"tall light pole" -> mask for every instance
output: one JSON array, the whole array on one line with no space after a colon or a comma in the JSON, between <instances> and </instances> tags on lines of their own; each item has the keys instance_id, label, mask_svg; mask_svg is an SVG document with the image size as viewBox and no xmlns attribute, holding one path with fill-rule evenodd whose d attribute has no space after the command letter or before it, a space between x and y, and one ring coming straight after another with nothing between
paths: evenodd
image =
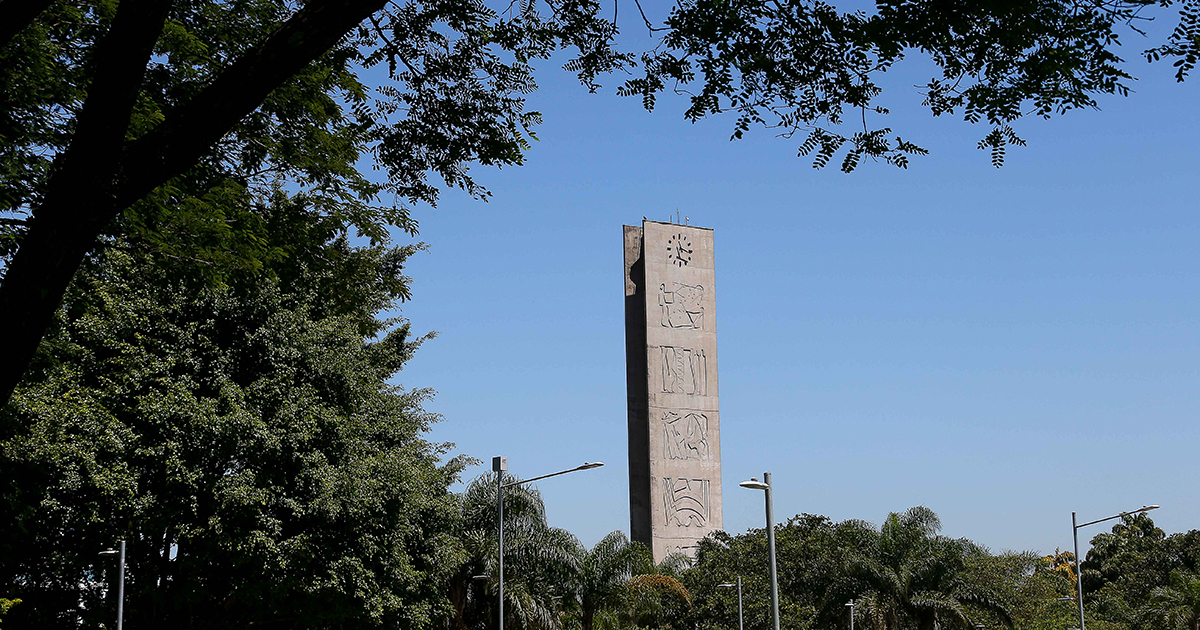
<instances>
[{"instance_id":1,"label":"tall light pole","mask_svg":"<svg viewBox=\"0 0 1200 630\"><path fill-rule=\"evenodd\" d=\"M507 487L516 486L543 479L573 472L595 468L603 466L603 462L586 463L574 468L517 481L504 482L504 472L508 470L508 464L507 457L497 455L493 460L493 469L497 477L497 519L498 541L498 590L499 600L498 604L499 630L504 630L504 602L503 539L503 489Z\"/></svg>"},{"instance_id":2,"label":"tall light pole","mask_svg":"<svg viewBox=\"0 0 1200 630\"><path fill-rule=\"evenodd\" d=\"M854 630L854 601L852 598L845 606L849 607L850 630Z\"/></svg>"},{"instance_id":3,"label":"tall light pole","mask_svg":"<svg viewBox=\"0 0 1200 630\"><path fill-rule=\"evenodd\" d=\"M1086 630L1084 615L1084 606L1082 588L1082 579L1080 567L1080 558L1078 540L1078 529L1083 527L1134 514L1146 512L1159 508L1159 505L1150 505L1134 510L1080 524L1077 524L1076 512L1072 511L1072 521L1076 576L1077 584L1077 596L1079 623L1079 630Z\"/></svg>"},{"instance_id":4,"label":"tall light pole","mask_svg":"<svg viewBox=\"0 0 1200 630\"><path fill-rule=\"evenodd\" d=\"M765 494L767 534L769 561L770 589L772 612L773 630L780 630L779 604L776 562L771 479L771 472L764 472L763 481L759 481L755 478L739 483L741 487L757 490L763 490Z\"/></svg>"},{"instance_id":5,"label":"tall light pole","mask_svg":"<svg viewBox=\"0 0 1200 630\"><path fill-rule=\"evenodd\" d=\"M743 621L742 579L740 575L738 575L736 581L736 585L732 583L723 583L718 585L718 587L727 588L736 586L737 590L738 604L738 619L739 623L738 630L744 630Z\"/></svg>"},{"instance_id":6,"label":"tall light pole","mask_svg":"<svg viewBox=\"0 0 1200 630\"><path fill-rule=\"evenodd\" d=\"M123 609L126 556L126 544L124 540L120 540L119 551L110 549L103 551L98 554L101 557L110 557L119 556L119 577L118 600L117 630L123 630Z\"/></svg>"}]
</instances>

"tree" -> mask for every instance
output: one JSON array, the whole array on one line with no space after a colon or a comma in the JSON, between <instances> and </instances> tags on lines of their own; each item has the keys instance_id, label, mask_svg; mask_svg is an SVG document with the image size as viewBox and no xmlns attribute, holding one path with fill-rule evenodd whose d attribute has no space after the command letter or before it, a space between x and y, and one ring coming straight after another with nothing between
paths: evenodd
<instances>
[{"instance_id":1,"label":"tree","mask_svg":"<svg viewBox=\"0 0 1200 630\"><path fill-rule=\"evenodd\" d=\"M2 620L5 614L14 606L22 602L18 599L13 600L2 598L0 598L0 624L2 624Z\"/></svg>"},{"instance_id":2,"label":"tree","mask_svg":"<svg viewBox=\"0 0 1200 630\"><path fill-rule=\"evenodd\" d=\"M795 629L818 627L840 628L846 621L845 603L861 591L862 586L851 581L845 571L849 561L871 548L876 535L869 524L853 520L834 522L823 516L801 514L776 527L776 550L780 601L781 627ZM743 578L745 627L770 627L771 617L767 563L766 529L755 529L735 537L719 532L701 542L693 568L684 573L684 583L695 596L693 619L699 628L724 630L737 627L737 601L732 589L718 588L717 584L734 582L739 575Z\"/></svg>"},{"instance_id":3,"label":"tree","mask_svg":"<svg viewBox=\"0 0 1200 630\"><path fill-rule=\"evenodd\" d=\"M1124 580L1128 586L1131 579L1140 582L1136 595L1140 599L1144 599L1155 584L1161 583L1169 572L1171 560L1165 552L1165 532L1156 526L1151 518L1144 513L1124 517L1113 526L1111 532L1097 534L1091 541L1091 548L1081 565L1085 599L1091 593L1099 590L1106 584Z\"/></svg>"},{"instance_id":4,"label":"tree","mask_svg":"<svg viewBox=\"0 0 1200 630\"><path fill-rule=\"evenodd\" d=\"M891 513L881 528L875 549L870 554L852 563L849 574L868 588L863 596L864 614L873 626L882 630L898 630L911 623L921 630L934 630L940 627L973 629L972 608L989 611L1006 625L1012 627L1011 613L992 589L968 582L964 575L969 559L987 554L982 548L964 539L951 539L938 535L940 522L936 514L922 505L900 513Z\"/></svg>"},{"instance_id":5,"label":"tree","mask_svg":"<svg viewBox=\"0 0 1200 630\"><path fill-rule=\"evenodd\" d=\"M127 540L126 620L130 627L220 628L258 626L432 629L450 610L444 592L457 505L447 487L456 480L462 462L438 463L447 448L421 438L436 417L421 408L431 392L388 384L425 338L412 336L407 322L377 316L408 292L402 264L416 247L351 246L342 223L320 214L306 198L277 195L272 206L257 209L284 255L263 271L213 289L175 274L120 242L111 243L77 275L34 369L0 416L0 592L25 600L5 616L5 628L95 628L115 617L115 569L96 552Z\"/></svg>"},{"instance_id":6,"label":"tree","mask_svg":"<svg viewBox=\"0 0 1200 630\"><path fill-rule=\"evenodd\" d=\"M1153 626L1170 630L1200 630L1200 575L1176 570L1171 573L1168 585L1156 587L1151 593L1148 603L1141 613Z\"/></svg>"},{"instance_id":7,"label":"tree","mask_svg":"<svg viewBox=\"0 0 1200 630\"><path fill-rule=\"evenodd\" d=\"M504 496L505 625L516 630L558 630L561 626L561 603L564 597L573 595L571 584L578 578L580 557L585 553L577 539L567 531L548 526L540 493L536 489L520 484L507 487ZM454 549L455 567L448 582L450 599L454 609L448 625L451 630L485 630L496 625L497 605L498 548L495 476L488 474L474 479L460 498L460 514ZM505 474L505 483L514 483L520 480ZM474 578L478 576L487 576L486 582Z\"/></svg>"},{"instance_id":8,"label":"tree","mask_svg":"<svg viewBox=\"0 0 1200 630\"><path fill-rule=\"evenodd\" d=\"M1124 627L1150 630L1161 627L1162 617L1148 612L1146 607L1156 589L1170 587L1173 573L1183 576L1195 575L1200 568L1200 531L1196 530L1167 536L1146 513L1123 517L1109 532L1097 534L1091 541L1092 547L1081 567L1085 600L1089 610L1099 618Z\"/></svg>"},{"instance_id":9,"label":"tree","mask_svg":"<svg viewBox=\"0 0 1200 630\"><path fill-rule=\"evenodd\" d=\"M658 566L654 572L635 576L628 582L628 595L622 605L611 618L621 623L618 627L633 628L688 628L687 617L693 606L692 599L689 592L676 576L671 574L669 567ZM670 556L663 561L670 561Z\"/></svg>"},{"instance_id":10,"label":"tree","mask_svg":"<svg viewBox=\"0 0 1200 630\"><path fill-rule=\"evenodd\" d=\"M318 200L321 210L376 239L385 239L388 224L415 231L406 204L436 201L436 188L426 181L429 171L477 196L485 194L470 178L465 163L518 164L536 114L524 112L518 95L534 88L527 62L569 44L581 47L575 66L585 80L620 61L607 52L612 30L592 3L549 0L549 16L526 10L507 18L479 3L443 0L390 6L383 0L314 0L299 5L281 0L125 0L95 4L40 0L41 12L3 2L0 48L0 136L0 207L8 214L4 281L0 288L0 326L6 330L6 360L0 364L0 401L6 401L31 360L74 273L103 234L142 234L167 254L209 262L215 251L220 263L231 241L241 246L231 259L253 266L261 264L263 234L238 221L237 210L251 207L284 181ZM374 95L355 73L379 65L387 67L391 82ZM367 152L389 177L378 185L356 171L356 163ZM391 208L375 205L383 193L399 200Z\"/></svg>"},{"instance_id":11,"label":"tree","mask_svg":"<svg viewBox=\"0 0 1200 630\"><path fill-rule=\"evenodd\" d=\"M615 531L602 538L591 550L585 552L578 564L579 570L574 583L575 595L580 607L579 617L581 630L593 630L597 613L619 609L630 596L631 581L637 576L654 573L654 564L651 550L639 543L631 543L623 532Z\"/></svg>"},{"instance_id":12,"label":"tree","mask_svg":"<svg viewBox=\"0 0 1200 630\"><path fill-rule=\"evenodd\" d=\"M990 593L994 599L1003 604L1012 617L1012 627L1021 630L1059 630L1078 625L1077 614L1073 602L1075 591L1073 556L1070 552L1057 552L1053 555L1039 557L1032 552L1005 552L1000 554L980 554L968 558L961 577L963 581L974 589ZM990 628L1004 626L1004 620L986 610L976 610L976 622ZM1089 621L1088 625L1102 629L1106 626Z\"/></svg>"},{"instance_id":13,"label":"tree","mask_svg":"<svg viewBox=\"0 0 1200 630\"><path fill-rule=\"evenodd\" d=\"M636 56L612 49L616 29L597 0L529 0L499 12L478 1L311 0L299 5L281 0L126 0L79 4L67 0L8 0L0 4L0 195L5 275L0 290L0 329L5 330L6 361L0 363L0 403L7 402L34 355L74 274L104 234L139 234L168 256L208 264L263 265L262 234L219 199L249 209L283 181L322 201L322 211L379 239L389 224L415 231L409 208L437 197L429 172L480 197L487 195L469 177L466 164L518 165L537 113L524 111L521 95L535 88L531 62L566 46L579 53L566 66L591 90L599 73L628 68ZM844 12L816 0L681 0L661 27L661 45L640 57L641 71L617 90L653 108L658 94L673 86L693 94L687 118L735 111L734 138L758 124L805 137L798 148L820 168L840 156L842 170L851 171L866 157L903 167L924 149L866 121L887 113L873 78L916 49L932 58L942 74L923 89L933 114L957 114L992 127L981 143L998 166L1009 144L1022 144L1011 124L1027 112L1045 116L1094 105L1099 94L1125 93L1128 76L1115 52L1122 26L1135 26L1146 8L1172 0L1029 0L985 4L966 0L878 0L876 13ZM1176 57L1180 80L1194 67L1200 45L1200 0L1182 0L1180 27L1148 57ZM387 183L375 184L354 169L364 154L388 175ZM357 72L386 64L389 80L373 93ZM863 128L847 132L841 123L860 118ZM397 200L391 207L375 205L385 193Z\"/></svg>"}]
</instances>

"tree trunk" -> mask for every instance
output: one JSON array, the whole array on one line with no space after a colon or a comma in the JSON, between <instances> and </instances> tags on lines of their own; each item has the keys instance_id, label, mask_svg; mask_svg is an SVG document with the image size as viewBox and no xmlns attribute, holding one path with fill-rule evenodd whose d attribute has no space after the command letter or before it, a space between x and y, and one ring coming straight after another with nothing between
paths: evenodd
<instances>
[{"instance_id":1,"label":"tree trunk","mask_svg":"<svg viewBox=\"0 0 1200 630\"><path fill-rule=\"evenodd\" d=\"M470 580L470 576L465 576L460 578L456 578L451 585L449 596L454 612L449 622L449 626L451 630L466 630L466 626L464 620L464 615L467 599L467 591L471 586L464 586L464 580Z\"/></svg>"},{"instance_id":2,"label":"tree trunk","mask_svg":"<svg viewBox=\"0 0 1200 630\"><path fill-rule=\"evenodd\" d=\"M231 65L190 102L177 108L155 130L123 147L130 116L152 47L156 42L171 3L160 0L122 0L108 36L98 45L95 77L78 121L77 131L46 187L45 200L36 210L0 285L0 329L7 338L0 363L0 406L6 404L31 363L76 270L107 225L124 210L168 180L185 172L244 117L253 112L274 89L335 45L347 33L386 4L386 0L328 0L309 2L267 39Z\"/></svg>"},{"instance_id":3,"label":"tree trunk","mask_svg":"<svg viewBox=\"0 0 1200 630\"><path fill-rule=\"evenodd\" d=\"M0 286L0 328L9 339L0 370L0 404L6 403L30 363L77 268L104 228L121 210L114 202L120 171L119 159L134 106L150 56L170 10L170 2L155 0L125 0L119 4L109 31L97 45L93 84L77 118L76 130L69 147L56 159L42 204L33 211L25 234Z\"/></svg>"}]
</instances>

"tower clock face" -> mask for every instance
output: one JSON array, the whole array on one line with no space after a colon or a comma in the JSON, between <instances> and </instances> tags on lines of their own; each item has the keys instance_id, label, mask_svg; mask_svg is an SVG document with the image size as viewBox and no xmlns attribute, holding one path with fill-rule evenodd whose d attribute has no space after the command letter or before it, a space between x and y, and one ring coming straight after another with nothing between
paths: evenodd
<instances>
[{"instance_id":1,"label":"tower clock face","mask_svg":"<svg viewBox=\"0 0 1200 630\"><path fill-rule=\"evenodd\" d=\"M680 232L669 239L667 248L668 252L668 261L675 264L680 267L688 265L692 258L693 251L691 242L689 238Z\"/></svg>"}]
</instances>

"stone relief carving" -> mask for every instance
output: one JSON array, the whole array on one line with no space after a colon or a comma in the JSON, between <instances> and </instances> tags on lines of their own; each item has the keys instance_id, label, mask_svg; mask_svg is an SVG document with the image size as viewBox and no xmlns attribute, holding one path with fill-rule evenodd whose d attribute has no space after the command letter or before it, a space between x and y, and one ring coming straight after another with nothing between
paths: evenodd
<instances>
[{"instance_id":1,"label":"stone relief carving","mask_svg":"<svg viewBox=\"0 0 1200 630\"><path fill-rule=\"evenodd\" d=\"M700 545L696 542L691 544L668 544L666 547L666 551L667 555L682 554L694 559Z\"/></svg>"},{"instance_id":2,"label":"stone relief carving","mask_svg":"<svg viewBox=\"0 0 1200 630\"><path fill-rule=\"evenodd\" d=\"M667 393L685 393L691 395L708 396L707 382L707 360L703 349L697 350L671 346L661 346L662 392Z\"/></svg>"},{"instance_id":3,"label":"stone relief carving","mask_svg":"<svg viewBox=\"0 0 1200 630\"><path fill-rule=\"evenodd\" d=\"M663 478L664 504L666 523L670 525L675 524L687 527L694 525L701 527L707 526L710 516L709 479Z\"/></svg>"},{"instance_id":4,"label":"stone relief carving","mask_svg":"<svg viewBox=\"0 0 1200 630\"><path fill-rule=\"evenodd\" d=\"M668 291L665 283L660 285L659 298L661 326L671 328L702 329L703 325L704 311L703 301L705 288L701 285L689 285L673 282L673 290Z\"/></svg>"},{"instance_id":5,"label":"stone relief carving","mask_svg":"<svg viewBox=\"0 0 1200 630\"><path fill-rule=\"evenodd\" d=\"M668 459L697 460L706 461L710 459L710 450L707 438L709 422L708 417L702 413L690 412L684 415L674 411L667 411L663 418L663 429L664 457Z\"/></svg>"}]
</instances>

